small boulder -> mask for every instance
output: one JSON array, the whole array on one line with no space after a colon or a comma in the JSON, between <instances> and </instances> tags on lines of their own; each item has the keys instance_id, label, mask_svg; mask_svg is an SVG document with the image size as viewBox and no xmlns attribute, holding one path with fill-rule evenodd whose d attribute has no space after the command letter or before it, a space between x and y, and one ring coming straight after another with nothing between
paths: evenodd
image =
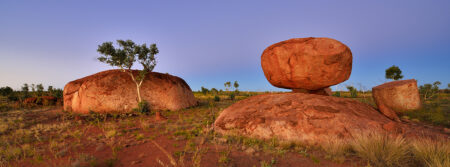
<instances>
[{"instance_id":1,"label":"small boulder","mask_svg":"<svg viewBox=\"0 0 450 167\"><path fill-rule=\"evenodd\" d=\"M222 111L214 124L214 129L221 134L238 135L263 139L269 139L276 138L282 141L289 141L309 143L315 144L324 142L332 138L349 139L354 135L359 134L363 131L386 131L382 126L394 121L387 118L369 105L355 100L330 96L323 96L311 94L299 93L282 93L278 94L266 94L249 97L234 104Z\"/></svg>"},{"instance_id":2,"label":"small boulder","mask_svg":"<svg viewBox=\"0 0 450 167\"><path fill-rule=\"evenodd\" d=\"M90 111L103 113L120 112L131 112L136 108L138 103L136 86L128 73L117 70L108 70L70 82L64 87L63 95L65 110L80 113L89 113ZM181 78L167 74L152 72L147 74L143 83L140 89L142 99L149 103L151 110L177 110L197 105L197 102L188 84ZM139 71L133 71L136 76Z\"/></svg>"},{"instance_id":3,"label":"small boulder","mask_svg":"<svg viewBox=\"0 0 450 167\"><path fill-rule=\"evenodd\" d=\"M344 44L336 40L328 38L312 38L297 38L284 41L274 44L265 49L261 57L261 64L266 78L273 86L281 88L294 89L319 90L334 85L338 84L346 80L350 77L352 66L352 54L350 49Z\"/></svg>"},{"instance_id":4,"label":"small boulder","mask_svg":"<svg viewBox=\"0 0 450 167\"><path fill-rule=\"evenodd\" d=\"M422 105L421 102L416 80L412 79L408 80L404 80L388 82L378 86L372 88L372 95L381 113L394 120L399 121L397 114L407 110L411 110L420 109Z\"/></svg>"}]
</instances>

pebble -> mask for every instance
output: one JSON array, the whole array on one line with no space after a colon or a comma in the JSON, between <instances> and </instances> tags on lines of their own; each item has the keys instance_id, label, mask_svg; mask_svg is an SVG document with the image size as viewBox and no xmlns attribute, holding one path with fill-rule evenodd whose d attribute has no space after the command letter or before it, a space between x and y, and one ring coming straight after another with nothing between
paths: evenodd
<instances>
[{"instance_id":1,"label":"pebble","mask_svg":"<svg viewBox=\"0 0 450 167\"><path fill-rule=\"evenodd\" d=\"M255 149L254 149L251 147L247 148L245 151L245 153L250 154L251 154L255 153Z\"/></svg>"}]
</instances>

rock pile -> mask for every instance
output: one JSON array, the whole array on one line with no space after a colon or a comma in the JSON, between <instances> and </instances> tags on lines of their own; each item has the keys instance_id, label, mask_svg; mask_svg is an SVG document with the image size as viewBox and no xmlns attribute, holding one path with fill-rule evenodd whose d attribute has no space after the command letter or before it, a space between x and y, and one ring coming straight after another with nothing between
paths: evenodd
<instances>
[{"instance_id":1,"label":"rock pile","mask_svg":"<svg viewBox=\"0 0 450 167\"><path fill-rule=\"evenodd\" d=\"M91 111L103 113L120 112L130 112L137 107L137 92L136 85L128 74L119 70L109 70L91 75L68 83L64 88L63 97L64 95L64 110L80 113L87 113ZM148 102L151 109L156 110L176 110L193 106L198 104L190 88L184 80L175 76L154 72L150 72L146 77L140 89L141 93L142 99ZM138 71L133 72L137 74Z\"/></svg>"},{"instance_id":2,"label":"rock pile","mask_svg":"<svg viewBox=\"0 0 450 167\"><path fill-rule=\"evenodd\" d=\"M296 92L301 92L326 95L326 89L330 86L338 84L346 80L350 77L352 66L352 54L350 49L344 44L336 40L328 38L314 38L297 38L284 41L274 44L265 49L261 57L261 64L266 78L273 86L281 88L293 89Z\"/></svg>"},{"instance_id":3,"label":"rock pile","mask_svg":"<svg viewBox=\"0 0 450 167\"><path fill-rule=\"evenodd\" d=\"M372 107L364 103L351 99L328 96L321 96L331 94L330 86L341 83L349 78L352 65L352 53L347 46L333 39L325 38L298 38L277 43L270 46L264 51L261 57L261 63L267 80L275 87L293 89L292 93L267 94L254 96L238 102L232 105L221 112L214 125L216 131L223 134L234 134L265 139L275 138L285 141L291 141L309 143L321 143L332 138L349 139L362 132L372 131L405 132L403 126L394 122L392 115L387 117ZM405 81L374 88L374 95L378 104L392 108L408 109L416 107L416 85L410 81ZM396 94L393 99L389 94ZM400 100L400 104L394 102ZM409 94L411 90L413 95Z\"/></svg>"}]
</instances>

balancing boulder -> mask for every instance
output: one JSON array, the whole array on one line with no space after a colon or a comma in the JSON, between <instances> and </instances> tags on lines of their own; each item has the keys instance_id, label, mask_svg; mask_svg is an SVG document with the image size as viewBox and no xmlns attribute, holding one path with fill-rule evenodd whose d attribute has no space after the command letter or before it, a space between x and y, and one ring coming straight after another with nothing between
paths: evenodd
<instances>
[{"instance_id":1,"label":"balancing boulder","mask_svg":"<svg viewBox=\"0 0 450 167\"><path fill-rule=\"evenodd\" d=\"M121 112L131 112L136 108L138 103L137 96L137 88L135 84L128 73L117 70L108 70L70 82L65 86L63 94L64 98L64 110L80 113L87 113L91 111L103 113ZM154 72L147 74L143 83L140 89L141 93L142 99L148 102L151 110L177 110L197 105L197 102L190 88L184 80L175 76ZM132 71L137 75L138 71Z\"/></svg>"},{"instance_id":2,"label":"balancing boulder","mask_svg":"<svg viewBox=\"0 0 450 167\"><path fill-rule=\"evenodd\" d=\"M255 96L239 101L222 111L216 120L214 125L216 131L223 134L238 135L263 139L269 139L276 138L282 141L290 141L316 144L321 143L334 138L349 139L362 132L387 131L384 127L393 126L392 121L367 104L351 99L300 93L281 93L279 94L266 94Z\"/></svg>"},{"instance_id":3,"label":"balancing boulder","mask_svg":"<svg viewBox=\"0 0 450 167\"><path fill-rule=\"evenodd\" d=\"M265 49L261 57L261 63L266 78L275 87L291 89L298 89L317 90L341 83L350 77L352 66L352 54L350 49L344 44L336 40L328 38L312 38L297 38L284 41L274 44Z\"/></svg>"},{"instance_id":4,"label":"balancing boulder","mask_svg":"<svg viewBox=\"0 0 450 167\"><path fill-rule=\"evenodd\" d=\"M380 111L381 112L388 117L394 120L399 120L397 114L404 111L411 110L420 109L422 105L420 99L420 97L417 85L417 81L413 79L409 80L404 80L389 82L372 88L372 94L375 101Z\"/></svg>"}]
</instances>

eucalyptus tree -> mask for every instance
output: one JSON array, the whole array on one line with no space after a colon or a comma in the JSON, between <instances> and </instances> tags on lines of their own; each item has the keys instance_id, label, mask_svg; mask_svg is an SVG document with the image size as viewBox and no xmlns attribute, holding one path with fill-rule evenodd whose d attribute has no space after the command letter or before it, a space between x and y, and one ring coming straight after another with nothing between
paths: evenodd
<instances>
[{"instance_id":1,"label":"eucalyptus tree","mask_svg":"<svg viewBox=\"0 0 450 167\"><path fill-rule=\"evenodd\" d=\"M130 40L117 40L117 47L114 46L112 42L105 42L98 46L97 51L104 56L97 57L99 61L110 65L114 67L118 67L121 71L126 73L129 75L136 86L139 103L143 102L141 97L140 88L145 78L146 74L152 71L156 65L155 55L159 53L158 47L154 43L148 46L145 43L141 45L136 44ZM131 69L136 62L141 64L143 67L143 69L139 70L137 76Z\"/></svg>"},{"instance_id":2,"label":"eucalyptus tree","mask_svg":"<svg viewBox=\"0 0 450 167\"><path fill-rule=\"evenodd\" d=\"M402 72L398 66L392 65L394 66L392 66L387 69L386 68L385 75L386 79L389 79L398 80L403 78L403 75L401 75Z\"/></svg>"}]
</instances>

